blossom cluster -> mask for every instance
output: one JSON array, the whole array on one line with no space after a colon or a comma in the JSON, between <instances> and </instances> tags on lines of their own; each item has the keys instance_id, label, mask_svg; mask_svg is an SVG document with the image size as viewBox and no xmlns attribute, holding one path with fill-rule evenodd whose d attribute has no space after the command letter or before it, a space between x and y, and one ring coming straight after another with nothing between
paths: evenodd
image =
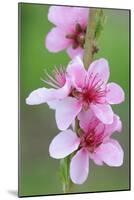
<instances>
[{"instance_id":1,"label":"blossom cluster","mask_svg":"<svg viewBox=\"0 0 134 200\"><path fill-rule=\"evenodd\" d=\"M74 8L68 7L52 6L49 10L48 19L57 26L48 33L46 40L46 45L49 50L55 52L61 51L62 49L66 48L69 55L73 58L64 70L61 65L60 68L55 68L52 75L47 74L49 80L44 81L52 88L45 88L45 87L37 89L30 93L25 102L30 105L36 105L44 103L47 103L49 107L55 111L55 116L57 127L61 132L56 136L54 138L50 144L49 150L50 156L57 159L61 159L73 154L70 164L70 179L76 184L80 184L84 183L88 176L90 165L90 160L93 160L95 164L100 165L107 164L108 166L117 167L122 165L123 161L123 149L116 139L112 139L112 135L116 132L121 132L122 128L122 123L119 116L114 113L111 106L115 104L121 104L124 100L124 91L119 85L113 82L108 83L110 72L108 61L103 58L93 61L87 70L85 68L82 60L83 46L86 30L87 20L89 9L85 8ZM76 119L79 123L79 128L75 129L75 123ZM70 17L67 16L69 12Z\"/></svg>"}]
</instances>

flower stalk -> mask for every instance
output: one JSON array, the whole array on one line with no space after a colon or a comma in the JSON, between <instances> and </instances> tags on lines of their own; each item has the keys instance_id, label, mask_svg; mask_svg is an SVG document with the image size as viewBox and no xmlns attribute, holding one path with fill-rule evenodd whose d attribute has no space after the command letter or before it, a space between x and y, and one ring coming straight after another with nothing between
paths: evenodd
<instances>
[{"instance_id":1,"label":"flower stalk","mask_svg":"<svg viewBox=\"0 0 134 200\"><path fill-rule=\"evenodd\" d=\"M60 174L62 185L62 189L64 193L66 193L70 191L71 187L71 180L69 174L70 159L70 155L65 158L60 160Z\"/></svg>"}]
</instances>

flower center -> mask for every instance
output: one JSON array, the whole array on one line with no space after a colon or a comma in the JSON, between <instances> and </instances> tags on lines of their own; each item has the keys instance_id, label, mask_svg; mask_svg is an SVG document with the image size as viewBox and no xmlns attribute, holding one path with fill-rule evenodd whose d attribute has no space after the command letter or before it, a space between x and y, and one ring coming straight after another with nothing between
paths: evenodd
<instances>
[{"instance_id":1,"label":"flower center","mask_svg":"<svg viewBox=\"0 0 134 200\"><path fill-rule=\"evenodd\" d=\"M75 27L75 29L74 33L67 34L66 37L67 39L71 39L73 43L72 44L72 48L75 49L79 47L84 48L85 39L86 29L83 30L83 29L79 23L77 23Z\"/></svg>"},{"instance_id":2,"label":"flower center","mask_svg":"<svg viewBox=\"0 0 134 200\"><path fill-rule=\"evenodd\" d=\"M103 86L103 82L100 78L99 80L98 74L96 74L94 75L93 73L89 75L87 79L87 76L85 80L84 86L81 90L81 91L76 90L78 89L73 89L72 94L71 92L72 96L73 96L82 102L83 106L83 107L86 111L88 109L90 104L93 103L97 103L102 104L100 103L105 103L106 89L104 85Z\"/></svg>"},{"instance_id":3,"label":"flower center","mask_svg":"<svg viewBox=\"0 0 134 200\"><path fill-rule=\"evenodd\" d=\"M96 130L93 130L89 131L89 133L85 134L84 133L81 137L81 141L80 146L82 147L86 147L90 152L94 152L97 147L102 144L104 136L103 132L104 130L101 132L97 134L95 131Z\"/></svg>"}]
</instances>

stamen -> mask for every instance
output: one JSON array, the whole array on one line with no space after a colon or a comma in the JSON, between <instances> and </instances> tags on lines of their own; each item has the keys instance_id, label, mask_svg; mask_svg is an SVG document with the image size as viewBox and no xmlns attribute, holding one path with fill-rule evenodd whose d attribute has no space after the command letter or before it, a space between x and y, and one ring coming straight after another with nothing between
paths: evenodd
<instances>
[{"instance_id":1,"label":"stamen","mask_svg":"<svg viewBox=\"0 0 134 200\"><path fill-rule=\"evenodd\" d=\"M59 87L52 83L53 82L47 81L41 78L42 81L48 85L54 87L56 89L60 88Z\"/></svg>"},{"instance_id":2,"label":"stamen","mask_svg":"<svg viewBox=\"0 0 134 200\"><path fill-rule=\"evenodd\" d=\"M90 82L89 85L88 89L90 89L94 87L93 85L95 80L98 75L98 73L96 73L93 78L93 79L90 79L89 82L91 80L91 84Z\"/></svg>"},{"instance_id":3,"label":"stamen","mask_svg":"<svg viewBox=\"0 0 134 200\"><path fill-rule=\"evenodd\" d=\"M58 69L55 65L54 68L53 73L52 71L53 76L49 75L46 69L45 71L44 69L45 73L45 74L48 79L49 80L46 80L42 79L42 81L51 86L57 89L60 87L62 87L65 83L66 80L65 73L61 65L60 64L60 69Z\"/></svg>"},{"instance_id":4,"label":"stamen","mask_svg":"<svg viewBox=\"0 0 134 200\"><path fill-rule=\"evenodd\" d=\"M57 85L58 83L52 76L48 74L47 70L45 70L45 74L51 81Z\"/></svg>"}]
</instances>

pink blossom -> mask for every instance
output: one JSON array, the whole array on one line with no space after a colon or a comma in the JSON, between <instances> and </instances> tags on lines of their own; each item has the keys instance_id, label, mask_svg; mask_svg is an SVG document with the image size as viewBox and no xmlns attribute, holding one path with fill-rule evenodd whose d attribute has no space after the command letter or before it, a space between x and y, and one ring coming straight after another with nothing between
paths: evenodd
<instances>
[{"instance_id":1,"label":"pink blossom","mask_svg":"<svg viewBox=\"0 0 134 200\"><path fill-rule=\"evenodd\" d=\"M114 83L107 83L110 74L107 60L103 59L95 60L97 61L92 62L87 71L85 69L82 60L77 56L67 67L67 74L70 79L72 84L72 88L70 94L65 98L59 101L59 100L47 102L51 108L56 110L56 119L57 125L60 130L64 130L68 128L75 118L79 112L83 110L86 112L89 108L93 111L97 118L105 124L111 124L113 121L113 112L110 104L118 104L124 101L124 93L122 89L118 84Z\"/></svg>"},{"instance_id":2,"label":"pink blossom","mask_svg":"<svg viewBox=\"0 0 134 200\"><path fill-rule=\"evenodd\" d=\"M58 52L64 49L68 49L67 50L68 55L72 58L77 55L81 55L83 54L83 50L85 39L85 35L86 31L87 21L89 10L88 8L69 7L59 6L51 6L49 10L48 16L48 20L54 24L55 26L48 34L46 38L46 45L47 49L51 52Z\"/></svg>"},{"instance_id":3,"label":"pink blossom","mask_svg":"<svg viewBox=\"0 0 134 200\"><path fill-rule=\"evenodd\" d=\"M97 61L92 62L87 71L85 69L82 61L79 57L75 57L69 64L67 67L66 72L64 72L61 70L55 72L55 79L49 75L50 80L46 82L51 85L57 89L50 88L52 89L40 88L32 92L26 100L26 103L31 105L43 103L47 103L50 107L52 109L56 110L56 114L55 114L57 125L60 130L66 130L71 124L79 113L83 110L86 112L90 108L94 113L99 120L106 124L111 124L113 121L113 112L110 104L118 104L124 101L124 93L122 89L118 84L114 83L107 83L110 74L107 60L103 59L95 60Z\"/></svg>"},{"instance_id":4,"label":"pink blossom","mask_svg":"<svg viewBox=\"0 0 134 200\"><path fill-rule=\"evenodd\" d=\"M103 163L107 164L108 166L117 167L121 166L123 162L123 158L124 154L122 149L120 145L116 140L111 138L112 133L116 131L120 132L122 128L122 124L119 117L116 115L114 115L114 119L112 124L108 125L104 124L99 120L95 116L91 110L86 112L81 112L78 117L80 124L81 131L78 133L76 133L70 129L59 133L52 141L49 148L49 152L51 157L58 159L64 158L74 152L76 154L72 157L70 165L70 176L72 181L76 184L80 184L84 183L88 176L90 165L90 160L93 160L95 164L99 165L103 165Z\"/></svg>"}]
</instances>

